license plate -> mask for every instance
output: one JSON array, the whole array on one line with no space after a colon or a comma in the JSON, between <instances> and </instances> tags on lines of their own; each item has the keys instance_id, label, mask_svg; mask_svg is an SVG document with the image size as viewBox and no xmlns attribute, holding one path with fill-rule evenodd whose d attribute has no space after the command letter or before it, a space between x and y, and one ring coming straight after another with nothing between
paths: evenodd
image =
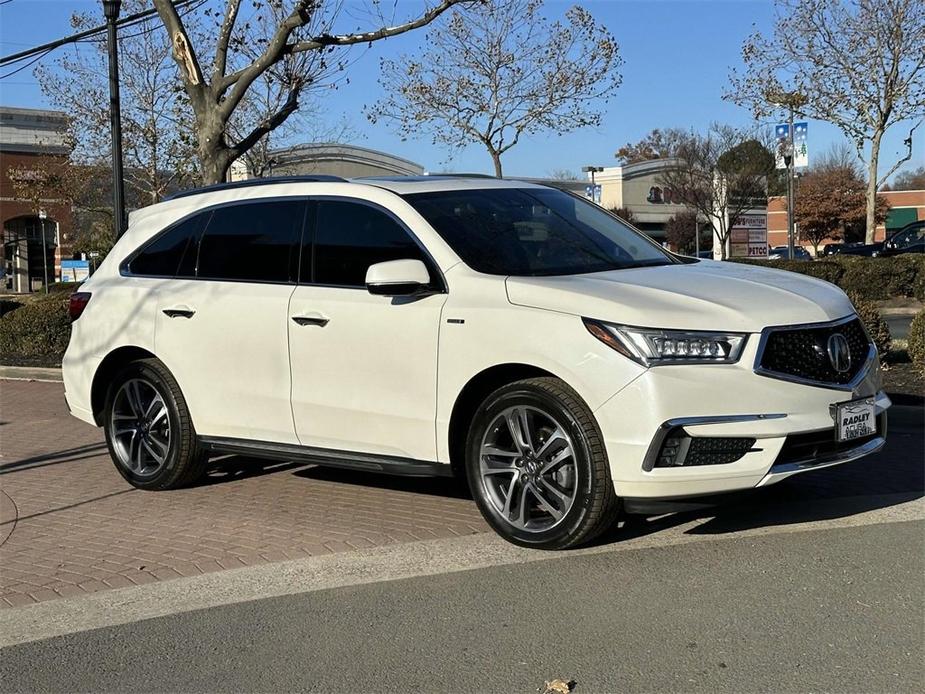
<instances>
[{"instance_id":1,"label":"license plate","mask_svg":"<svg viewBox=\"0 0 925 694\"><path fill-rule=\"evenodd\" d=\"M836 426L836 437L839 442L849 441L867 436L876 433L875 401L873 397L835 404Z\"/></svg>"}]
</instances>

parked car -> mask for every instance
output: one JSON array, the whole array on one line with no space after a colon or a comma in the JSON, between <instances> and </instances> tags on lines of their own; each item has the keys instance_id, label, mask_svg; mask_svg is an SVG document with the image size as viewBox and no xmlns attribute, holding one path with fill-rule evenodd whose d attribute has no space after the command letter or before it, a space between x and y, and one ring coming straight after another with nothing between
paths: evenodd
<instances>
[{"instance_id":1,"label":"parked car","mask_svg":"<svg viewBox=\"0 0 925 694\"><path fill-rule=\"evenodd\" d=\"M194 483L204 474L208 455L231 453L409 475L465 475L482 515L501 536L520 545L557 550L589 541L622 513L666 511L704 502L703 496L767 486L800 472L861 458L885 445L887 396L881 391L878 354L847 296L835 286L806 276L761 267L676 257L598 206L561 190L515 181L433 176L346 181L322 177L244 181L193 191L133 213L127 230L97 270L71 298L72 334L62 367L70 413L102 428L118 473L137 488L162 491Z\"/></svg>"},{"instance_id":2,"label":"parked car","mask_svg":"<svg viewBox=\"0 0 925 694\"><path fill-rule=\"evenodd\" d=\"M843 242L833 243L825 244L822 248L822 256L831 256L840 253L842 250L864 245L863 242L852 242L848 243Z\"/></svg>"},{"instance_id":3,"label":"parked car","mask_svg":"<svg viewBox=\"0 0 925 694\"><path fill-rule=\"evenodd\" d=\"M769 249L768 259L773 260L789 259L789 250L788 246L778 246ZM812 255L801 246L794 246L794 260L801 260L810 261L813 259Z\"/></svg>"},{"instance_id":4,"label":"parked car","mask_svg":"<svg viewBox=\"0 0 925 694\"><path fill-rule=\"evenodd\" d=\"M884 246L884 242L876 242L871 244L859 243L851 244L847 244L838 251L838 255L853 255L867 257L877 257L883 250Z\"/></svg>"},{"instance_id":5,"label":"parked car","mask_svg":"<svg viewBox=\"0 0 925 694\"><path fill-rule=\"evenodd\" d=\"M925 252L925 221L917 221L906 226L894 234L883 244L883 248L878 255L886 257L909 253L921 253Z\"/></svg>"}]
</instances>

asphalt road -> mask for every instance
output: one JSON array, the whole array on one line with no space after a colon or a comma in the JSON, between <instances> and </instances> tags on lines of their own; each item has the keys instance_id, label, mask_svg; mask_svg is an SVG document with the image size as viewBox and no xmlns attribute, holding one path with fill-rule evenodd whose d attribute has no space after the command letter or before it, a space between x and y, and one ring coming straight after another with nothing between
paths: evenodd
<instances>
[{"instance_id":1,"label":"asphalt road","mask_svg":"<svg viewBox=\"0 0 925 694\"><path fill-rule=\"evenodd\" d=\"M732 539L587 555L555 555L543 561L319 591L231 605L74 634L5 649L0 658L0 691L163 691L536 692L551 678L574 679L576 692L697 691L711 692L794 691L919 692L925 677L923 521L910 521Z\"/></svg>"}]
</instances>

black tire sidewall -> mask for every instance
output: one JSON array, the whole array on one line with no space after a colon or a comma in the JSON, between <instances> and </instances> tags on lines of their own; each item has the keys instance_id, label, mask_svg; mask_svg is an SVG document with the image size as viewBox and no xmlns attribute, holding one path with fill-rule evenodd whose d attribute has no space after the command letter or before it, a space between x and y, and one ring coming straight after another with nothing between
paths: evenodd
<instances>
[{"instance_id":1,"label":"black tire sidewall","mask_svg":"<svg viewBox=\"0 0 925 694\"><path fill-rule=\"evenodd\" d=\"M104 417L104 428L107 447L115 467L125 480L139 489L157 490L169 487L183 473L180 451L182 443L182 430L185 419L182 415L170 384L166 382L161 373L144 362L133 362L120 371L108 389ZM142 379L150 382L157 390L165 402L171 434L167 457L164 465L152 476L138 476L120 462L112 441L112 411L115 395L127 380Z\"/></svg>"},{"instance_id":2,"label":"black tire sidewall","mask_svg":"<svg viewBox=\"0 0 925 694\"><path fill-rule=\"evenodd\" d=\"M466 454L466 474L472 494L484 518L500 536L515 544L528 547L547 549L555 549L571 544L570 539L580 533L592 506L594 497L594 478L591 459L592 454L587 434L570 409L561 400L541 389L524 384L513 384L495 391L479 408L474 415L467 439ZM551 413L562 426L566 427L575 449L576 459L576 482L578 490L574 503L561 522L547 531L534 533L517 529L504 521L486 495L479 470L481 441L487 428L502 410L517 405L530 405Z\"/></svg>"}]
</instances>

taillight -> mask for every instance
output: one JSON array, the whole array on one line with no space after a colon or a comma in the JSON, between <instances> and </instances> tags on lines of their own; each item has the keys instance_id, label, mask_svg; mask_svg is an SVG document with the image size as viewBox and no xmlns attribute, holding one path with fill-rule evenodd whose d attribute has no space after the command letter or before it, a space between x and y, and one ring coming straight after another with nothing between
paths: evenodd
<instances>
[{"instance_id":1,"label":"taillight","mask_svg":"<svg viewBox=\"0 0 925 694\"><path fill-rule=\"evenodd\" d=\"M71 321L75 321L79 318L89 302L92 295L90 292L77 292L70 295L69 306L69 313Z\"/></svg>"}]
</instances>

